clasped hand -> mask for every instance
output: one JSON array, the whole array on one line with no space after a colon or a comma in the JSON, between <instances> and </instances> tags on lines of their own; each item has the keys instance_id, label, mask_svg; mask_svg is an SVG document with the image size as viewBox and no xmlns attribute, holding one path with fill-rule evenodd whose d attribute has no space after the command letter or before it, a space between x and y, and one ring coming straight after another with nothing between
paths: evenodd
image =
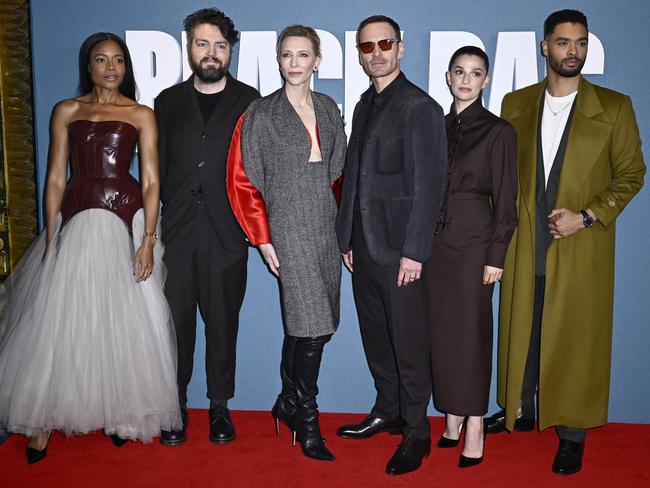
<instances>
[{"instance_id":1,"label":"clasped hand","mask_svg":"<svg viewBox=\"0 0 650 488\"><path fill-rule=\"evenodd\" d=\"M574 212L565 208L558 208L553 210L548 216L550 232L554 239L560 239L568 237L575 234L584 228L583 217L580 212Z\"/></svg>"}]
</instances>

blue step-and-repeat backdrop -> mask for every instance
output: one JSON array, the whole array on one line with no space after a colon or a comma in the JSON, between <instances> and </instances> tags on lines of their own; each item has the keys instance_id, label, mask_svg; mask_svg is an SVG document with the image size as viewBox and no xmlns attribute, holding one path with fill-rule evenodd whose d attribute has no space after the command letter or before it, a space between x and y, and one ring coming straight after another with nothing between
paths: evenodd
<instances>
[{"instance_id":1,"label":"blue step-and-repeat backdrop","mask_svg":"<svg viewBox=\"0 0 650 488\"><path fill-rule=\"evenodd\" d=\"M544 18L555 9L574 8L584 11L590 23L589 56L583 72L592 81L632 96L643 141L650 141L650 65L648 56L650 5L646 0L618 2L595 0L556 1L478 0L465 2L434 0L330 0L326 2L311 0L224 0L216 5L194 0L106 0L100 3L81 0L31 0L31 5L39 191L42 195L47 162L48 126L51 110L57 101L76 95L78 47L90 33L109 30L125 38L133 58L142 103L149 105L161 90L189 76L182 19L198 8L216 6L232 18L241 33L241 41L233 54L231 74L267 94L282 86L274 51L276 35L287 25L301 23L318 29L322 41L323 61L313 88L332 96L341 107L349 133L354 105L369 82L358 64L354 38L356 27L361 19L378 13L394 17L401 25L406 52L402 67L407 76L447 108L451 100L443 78L450 54L463 44L482 46L490 56L492 81L485 93L485 105L497 115L503 96L510 91L536 82L544 77L544 63L539 51ZM648 307L650 303L650 201L649 192L645 187L618 220L613 356L610 410L610 421L650 423L650 326ZM282 329L277 282L264 267L256 250L250 252L248 289L242 311L238 344L236 394L230 404L233 409L269 410L279 389L279 369ZM343 274L340 329L326 348L321 374L319 404L323 411L367 412L374 402L374 390L361 344L348 272ZM204 341L199 331L194 374L189 393L190 407L205 407ZM493 382L490 411L496 409Z\"/></svg>"}]
</instances>

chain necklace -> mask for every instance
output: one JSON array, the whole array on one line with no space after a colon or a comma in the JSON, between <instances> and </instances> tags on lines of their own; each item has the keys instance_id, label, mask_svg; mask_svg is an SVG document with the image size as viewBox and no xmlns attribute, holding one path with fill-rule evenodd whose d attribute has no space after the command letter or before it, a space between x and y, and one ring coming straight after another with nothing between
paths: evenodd
<instances>
[{"instance_id":1,"label":"chain necklace","mask_svg":"<svg viewBox=\"0 0 650 488\"><path fill-rule=\"evenodd\" d=\"M548 108L554 117L556 117L557 116L573 103L574 99L571 100L564 105L559 109L554 111L549 102L549 97L548 92L545 96L545 101Z\"/></svg>"}]
</instances>

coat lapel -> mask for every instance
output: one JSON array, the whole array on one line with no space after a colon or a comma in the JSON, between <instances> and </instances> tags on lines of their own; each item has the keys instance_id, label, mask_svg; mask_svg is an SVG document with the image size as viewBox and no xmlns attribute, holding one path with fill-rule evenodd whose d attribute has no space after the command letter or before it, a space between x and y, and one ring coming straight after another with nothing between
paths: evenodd
<instances>
[{"instance_id":1,"label":"coat lapel","mask_svg":"<svg viewBox=\"0 0 650 488\"><path fill-rule=\"evenodd\" d=\"M519 162L518 166L521 192L524 201L529 209L535 208L536 192L536 174L538 146L539 142L537 137L540 106L541 100L546 84L543 82L538 85L538 89L532 91L527 100L523 100L521 104L523 108L520 114L511 118L510 122L516 128L519 147ZM523 141L531 141L534 143L523 144Z\"/></svg>"},{"instance_id":2,"label":"coat lapel","mask_svg":"<svg viewBox=\"0 0 650 488\"><path fill-rule=\"evenodd\" d=\"M314 105L318 131L320 142L320 147L322 158L324 162L329 162L332 154L335 135L335 129L334 122L330 119L327 111L323 105L319 97L312 95L312 98Z\"/></svg>"},{"instance_id":3,"label":"coat lapel","mask_svg":"<svg viewBox=\"0 0 650 488\"><path fill-rule=\"evenodd\" d=\"M199 121L202 126L203 124L203 117L198 103L197 98L194 92L194 74L188 80L184 82L183 92L182 96L183 102L186 106L191 115Z\"/></svg>"},{"instance_id":4,"label":"coat lapel","mask_svg":"<svg viewBox=\"0 0 650 488\"><path fill-rule=\"evenodd\" d=\"M577 96L576 109L574 113L559 183L556 207L570 206L573 204L570 198L578 192L587 178L593 166L606 146L611 128L609 124L597 120L598 115L603 112L603 107L592 85L583 78L580 83Z\"/></svg>"}]
</instances>

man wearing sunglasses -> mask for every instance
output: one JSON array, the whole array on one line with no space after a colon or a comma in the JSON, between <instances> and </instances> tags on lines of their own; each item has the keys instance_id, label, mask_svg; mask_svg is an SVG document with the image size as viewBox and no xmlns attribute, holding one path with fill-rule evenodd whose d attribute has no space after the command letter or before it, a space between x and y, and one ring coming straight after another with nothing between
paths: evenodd
<instances>
[{"instance_id":1,"label":"man wearing sunglasses","mask_svg":"<svg viewBox=\"0 0 650 488\"><path fill-rule=\"evenodd\" d=\"M447 165L445 126L442 109L431 97L408 80L400 70L400 61L405 52L398 23L386 16L373 16L362 21L357 30L359 61L372 83L355 107L351 137L348 146L341 203L336 225L339 243L346 266L353 272L352 282L364 349L377 392L375 404L367 418L360 423L342 426L336 434L345 438L364 439L382 432L402 433L405 437L385 468L388 474L395 475L416 470L430 451L430 428L426 414L431 392L427 323L428 297L422 277L423 266L430 258Z\"/></svg>"}]
</instances>

